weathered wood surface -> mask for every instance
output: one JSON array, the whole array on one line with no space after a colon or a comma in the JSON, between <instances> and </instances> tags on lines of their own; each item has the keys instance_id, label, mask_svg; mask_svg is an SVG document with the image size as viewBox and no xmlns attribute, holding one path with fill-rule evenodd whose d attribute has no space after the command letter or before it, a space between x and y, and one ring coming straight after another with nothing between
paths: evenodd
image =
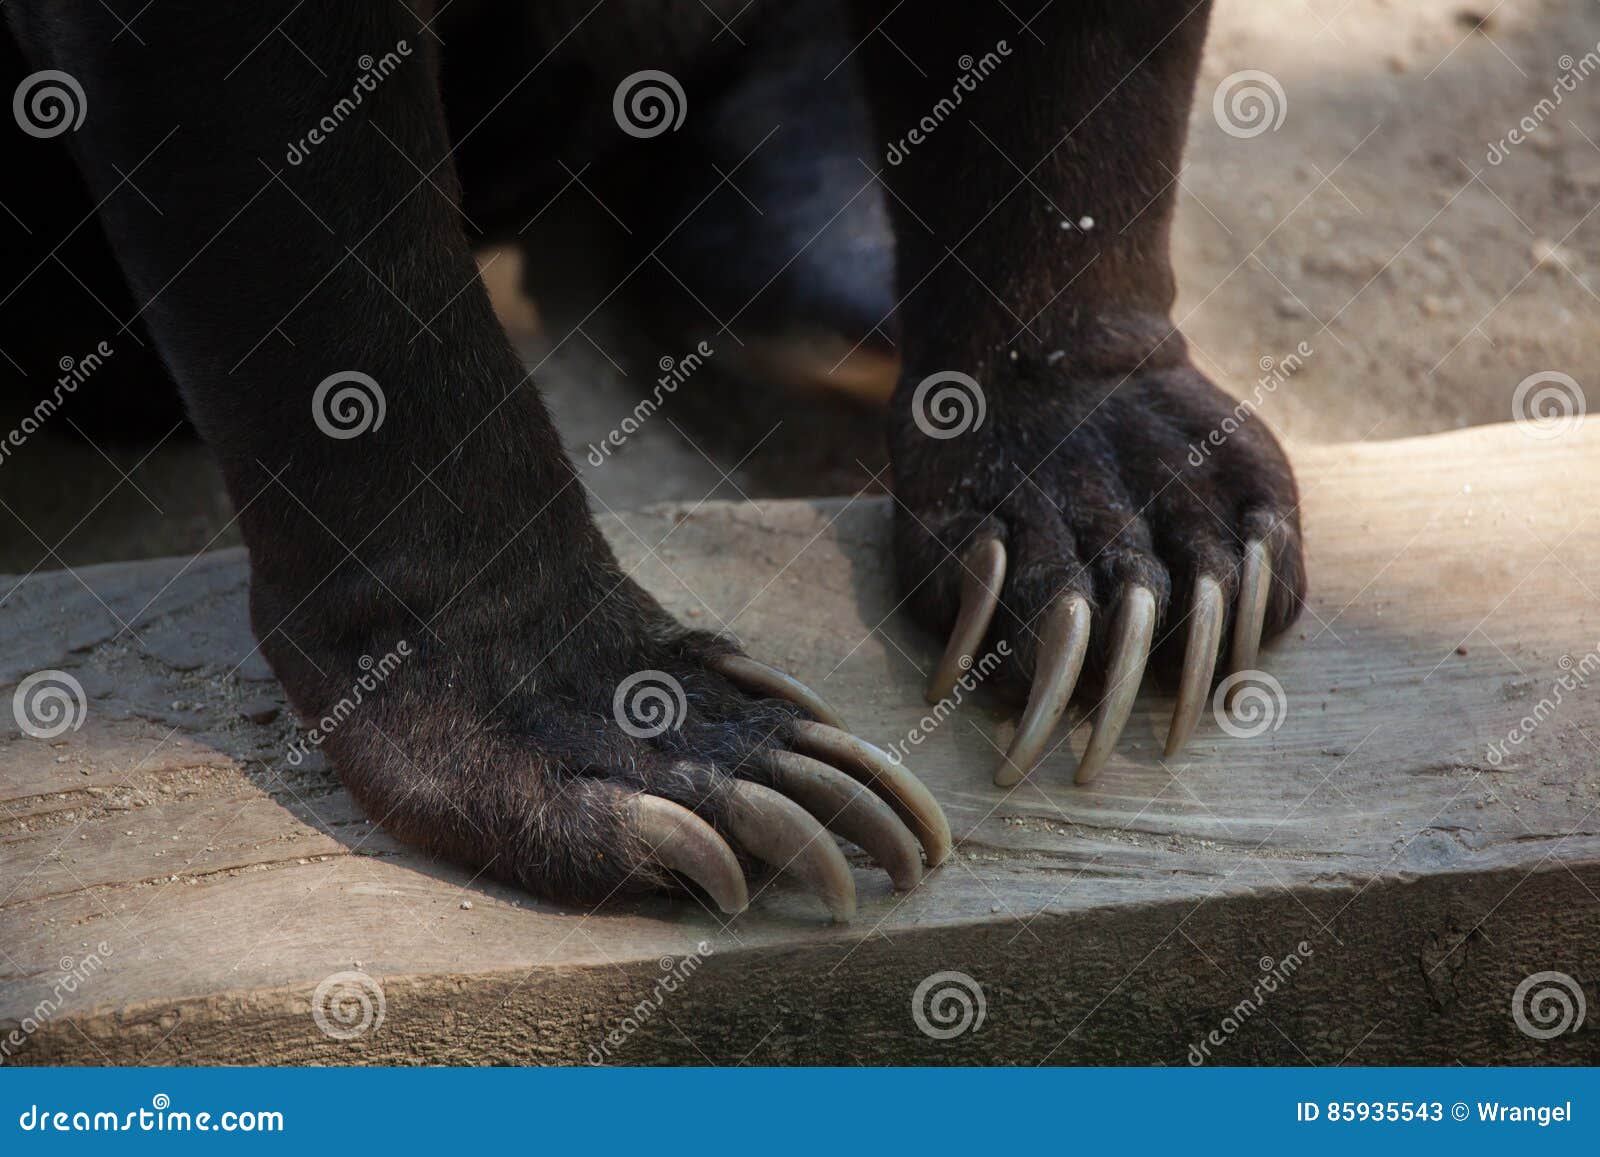
<instances>
[{"instance_id":1,"label":"weathered wood surface","mask_svg":"<svg viewBox=\"0 0 1600 1157\"><path fill-rule=\"evenodd\" d=\"M323 764L285 761L295 727L247 632L245 562L238 552L4 579L0 607L0 696L41 668L68 669L89 695L84 726L50 742L11 731L0 742L0 1036L19 1031L18 1062L582 1062L616 1030L608 1058L621 1062L1177 1062L1251 994L1261 967L1309 946L1296 972L1211 1049L1219 1062L1600 1061L1595 1025L1543 1042L1516 1031L1512 992L1530 972L1564 971L1600 1000L1600 688L1578 681L1598 664L1600 426L1537 441L1511 425L1397 443L1304 450L1297 455L1313 579L1308 613L1268 659L1287 696L1280 728L1248 740L1224 734L1209 716L1178 761L1159 758L1171 697L1147 691L1111 766L1092 789L1073 787L1066 748L1009 794L989 785L1010 716L980 695L931 732L907 760L946 805L960 854L906 897L857 857L862 913L852 927L827 926L811 898L776 885L726 928L691 899L659 899L588 914L543 903L416 855L372 828ZM621 557L672 608L704 626L726 621L756 653L821 687L865 735L887 745L919 726L922 681L938 645L895 611L882 500L657 509L607 526ZM329 974L360 968L382 985L384 1020L349 1042L324 1035L310 1013L313 990ZM912 991L925 976L948 969L969 974L984 990L982 1027L937 1041L913 1024ZM681 962L703 940L711 950L635 1032L622 1022L653 994L667 956ZM1543 717L1498 765L1487 752L1531 714ZM62 968L85 974L62 992Z\"/></svg>"}]
</instances>

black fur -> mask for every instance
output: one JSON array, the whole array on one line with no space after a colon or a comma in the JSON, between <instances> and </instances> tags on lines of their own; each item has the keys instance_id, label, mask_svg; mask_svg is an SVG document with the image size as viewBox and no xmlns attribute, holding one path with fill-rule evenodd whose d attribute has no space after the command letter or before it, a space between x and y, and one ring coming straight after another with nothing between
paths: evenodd
<instances>
[{"instance_id":1,"label":"black fur","mask_svg":"<svg viewBox=\"0 0 1600 1157\"><path fill-rule=\"evenodd\" d=\"M1031 621L1059 590L1079 588L1107 609L1127 581L1148 582L1176 606L1201 570L1232 582L1244 536L1270 531L1280 575L1270 613L1274 632L1291 622L1303 591L1294 481L1276 442L1254 418L1196 467L1189 448L1229 416L1233 404L1192 367L1170 322L1172 189L1209 5L1202 0L1098 0L1050 5L1025 31L1002 4L943 10L858 0L854 31L832 6L647 4L521 6L458 0L425 29L426 6L374 2L81 4L15 0L5 8L22 69L70 72L92 102L82 129L50 141L19 140L5 199L44 225L7 277L19 278L75 219L98 218L84 237L120 318L119 347L155 350L222 465L252 558L252 620L263 650L307 722L329 713L373 659L405 642L411 653L325 749L368 814L404 838L551 897L586 900L661 884L616 811L621 794L644 787L717 819L729 775L752 775L749 754L783 737L791 709L742 695L703 665L725 643L685 630L623 574L596 528L541 398L493 316L469 252L475 239L513 237L575 170L638 228L552 253L562 229L527 239L534 287L561 287L577 312L623 283L647 300L631 273L668 234L713 320L752 308L751 285L771 292L746 320L761 327L802 315L826 328L898 334L906 370L889 415L900 572L916 613L938 631L954 619L958 553L982 527L1003 533L1015 563L996 630L1016 642L1018 684L1031 669ZM676 235L691 205L761 132L755 99L789 102L797 134L745 174L766 200L793 201L795 222L735 223L718 210ZM888 284L889 246L828 241L789 270L817 212L812 183L868 185L880 167L898 255L898 291ZM610 96L620 78L646 66L671 72L696 94L694 132L642 142L616 132ZM969 372L985 385L989 418L977 432L948 441L924 437L908 412L916 383L941 369ZM652 740L631 739L610 721L618 682L646 668L670 672L689 694L689 723ZM329 439L311 420L311 392L342 369L371 375L386 393L385 422L357 439ZM879 152L947 93L956 60L1006 41L1010 52L950 120L893 166ZM409 54L334 132L289 164L285 151L349 92L357 60L404 43ZM882 226L876 186L850 218L856 242ZM832 88L779 75L849 56ZM47 306L0 310L6 326L33 327ZM688 329L710 322L662 309L653 324ZM53 360L63 344L58 325L37 347ZM1090 213L1092 231L1059 227Z\"/></svg>"},{"instance_id":2,"label":"black fur","mask_svg":"<svg viewBox=\"0 0 1600 1157\"><path fill-rule=\"evenodd\" d=\"M1175 291L1168 241L1187 119L1210 7L1208 0L1095 0L1047 6L1024 32L1002 6L978 5L961 21L928 20L911 6L860 0L861 23L884 30L862 47L881 138L896 139L952 88L946 69L922 78L907 61L943 63L1006 45L1011 53L962 100L965 123L944 124L887 170L898 251L905 372L890 414L900 572L915 611L936 627L953 621L961 571L956 557L983 527L1000 531L1012 556L998 629L1015 639L1015 677L1032 672L1034 620L1060 590L1081 590L1097 608L1096 652L1103 656L1117 599L1129 582L1151 586L1163 607L1184 607L1196 574L1211 573L1232 593L1244 540L1270 533L1277 577L1267 617L1271 634L1288 627L1304 598L1297 499L1292 473L1271 434L1254 417L1195 466L1190 451L1231 414L1236 404L1195 370L1169 317ZM931 372L962 369L981 380L987 403L986 423L971 434L943 441L924 436L909 416L914 386ZM1157 664L1170 666L1183 650L1182 615L1168 615L1158 636Z\"/></svg>"}]
</instances>

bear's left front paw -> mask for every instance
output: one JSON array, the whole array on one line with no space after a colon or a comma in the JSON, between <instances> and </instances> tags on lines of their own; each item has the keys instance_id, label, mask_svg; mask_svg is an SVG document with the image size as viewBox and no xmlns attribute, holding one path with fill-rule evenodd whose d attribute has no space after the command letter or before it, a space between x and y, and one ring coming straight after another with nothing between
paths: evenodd
<instances>
[{"instance_id":1,"label":"bear's left front paw","mask_svg":"<svg viewBox=\"0 0 1600 1157\"><path fill-rule=\"evenodd\" d=\"M1210 694L1224 639L1231 637L1229 671L1255 669L1261 642L1288 628L1304 600L1304 580L1296 484L1280 447L1249 406L1235 402L1185 362L1102 381L1075 381L1046 362L1025 359L1004 364L1006 381L986 390L958 373L906 379L895 397L890 429L895 478L897 563L914 614L950 639L927 691L930 703L945 698L985 648L1010 644L1000 672L1011 685L1029 688L1027 707L994 782L1013 786L1034 768L1080 682L1097 689L1092 736L1077 767L1076 782L1086 783L1101 771L1126 723L1150 657L1182 671L1165 753L1173 755L1189 737Z\"/></svg>"}]
</instances>

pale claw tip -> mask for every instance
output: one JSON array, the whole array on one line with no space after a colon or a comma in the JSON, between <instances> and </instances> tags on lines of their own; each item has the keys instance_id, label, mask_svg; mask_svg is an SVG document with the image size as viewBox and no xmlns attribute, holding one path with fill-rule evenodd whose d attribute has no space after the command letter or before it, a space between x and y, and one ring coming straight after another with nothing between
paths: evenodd
<instances>
[{"instance_id":1,"label":"pale claw tip","mask_svg":"<svg viewBox=\"0 0 1600 1157\"><path fill-rule=\"evenodd\" d=\"M842 771L813 758L790 751L776 750L764 756L766 765L774 771L776 785L826 827L868 852L890 877L897 891L909 891L921 881L922 861L916 837L887 802L862 783Z\"/></svg>"},{"instance_id":2,"label":"pale claw tip","mask_svg":"<svg viewBox=\"0 0 1600 1157\"><path fill-rule=\"evenodd\" d=\"M835 922L848 922L856 913L855 881L845 858L830 834L801 806L775 790L747 781L735 781L730 789L727 828L740 845L752 855L780 871L792 871L823 901Z\"/></svg>"},{"instance_id":3,"label":"pale claw tip","mask_svg":"<svg viewBox=\"0 0 1600 1157\"><path fill-rule=\"evenodd\" d=\"M936 867L948 858L953 842L947 818L931 791L910 771L890 758L886 752L850 733L810 721L798 721L794 726L794 745L805 754L821 759L870 787L895 810L917 836L930 867Z\"/></svg>"},{"instance_id":4,"label":"pale claw tip","mask_svg":"<svg viewBox=\"0 0 1600 1157\"><path fill-rule=\"evenodd\" d=\"M1048 612L1035 663L1034 677L1026 710L1004 758L994 773L994 784L1003 787L1014 786L1031 771L1042 755L1054 729L1072 697L1088 649L1091 616L1089 604L1081 595L1072 594L1058 598Z\"/></svg>"},{"instance_id":5,"label":"pale claw tip","mask_svg":"<svg viewBox=\"0 0 1600 1157\"><path fill-rule=\"evenodd\" d=\"M1004 544L997 538L988 538L972 547L963 558L963 578L958 615L940 662L925 691L928 704L936 704L950 694L959 678L970 668L974 654L981 646L995 614L1004 582L1007 562Z\"/></svg>"},{"instance_id":6,"label":"pale claw tip","mask_svg":"<svg viewBox=\"0 0 1600 1157\"><path fill-rule=\"evenodd\" d=\"M801 707L815 719L844 730L848 729L839 712L818 693L804 683L783 671L742 655L724 654L711 659L707 665L741 688L752 693L782 699Z\"/></svg>"},{"instance_id":7,"label":"pale claw tip","mask_svg":"<svg viewBox=\"0 0 1600 1157\"><path fill-rule=\"evenodd\" d=\"M1244 551L1239 594L1229 664L1230 672L1255 669L1258 660L1272 578L1266 544L1258 539L1247 544Z\"/></svg>"},{"instance_id":8,"label":"pale claw tip","mask_svg":"<svg viewBox=\"0 0 1600 1157\"><path fill-rule=\"evenodd\" d=\"M1156 610L1153 591L1141 586L1130 586L1118 616L1117 635L1107 679L1106 692L1095 714L1092 734L1076 772L1075 782L1081 785L1091 782L1105 766L1131 714L1147 662L1154 631Z\"/></svg>"},{"instance_id":9,"label":"pale claw tip","mask_svg":"<svg viewBox=\"0 0 1600 1157\"><path fill-rule=\"evenodd\" d=\"M695 882L709 894L723 912L732 915L743 911L749 904L748 886L735 854L723 838L708 824L688 809L661 797L639 793L627 798L623 811L632 821L637 836L647 844L652 861Z\"/></svg>"},{"instance_id":10,"label":"pale claw tip","mask_svg":"<svg viewBox=\"0 0 1600 1157\"><path fill-rule=\"evenodd\" d=\"M1180 750L1193 733L1201 712L1208 699L1217 661L1225 609L1220 583L1208 576L1202 576L1196 583L1194 603L1177 699L1163 755L1170 759Z\"/></svg>"}]
</instances>

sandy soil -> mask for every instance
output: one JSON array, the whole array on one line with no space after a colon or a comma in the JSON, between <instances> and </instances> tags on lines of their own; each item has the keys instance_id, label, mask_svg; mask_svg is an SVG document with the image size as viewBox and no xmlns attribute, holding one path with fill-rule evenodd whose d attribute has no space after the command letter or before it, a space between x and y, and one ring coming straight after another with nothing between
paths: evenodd
<instances>
[{"instance_id":1,"label":"sandy soil","mask_svg":"<svg viewBox=\"0 0 1600 1157\"><path fill-rule=\"evenodd\" d=\"M1590 218L1600 200L1600 69L1581 61L1600 42L1600 10L1565 0L1516 0L1470 5L1438 0L1221 0L1194 117L1176 253L1182 291L1177 315L1202 360L1229 389L1247 391L1262 357L1284 358L1304 339L1316 353L1262 411L1291 440L1338 441L1394 437L1510 419L1514 387L1531 372L1562 370L1583 384L1596 355L1600 232ZM1212 114L1211 96L1227 75L1250 67L1272 72L1282 84L1287 109L1280 129L1247 139L1228 137ZM1529 116L1543 122L1498 165L1488 151ZM1574 87L1547 116L1535 108L1565 74Z\"/></svg>"},{"instance_id":2,"label":"sandy soil","mask_svg":"<svg viewBox=\"0 0 1600 1157\"><path fill-rule=\"evenodd\" d=\"M1600 201L1600 66L1585 53L1600 52L1600 7L1563 0L1505 0L1466 5L1450 0L1220 0L1196 105L1178 227L1179 317L1200 362L1227 388L1250 395L1267 362L1281 364L1303 344L1311 351L1290 379L1264 394L1260 413L1291 442L1382 439L1510 419L1516 384L1537 371L1564 371L1584 386L1599 344L1600 229L1589 220ZM0 467L0 572L190 551L236 541L218 479L202 448L178 436L158 448L98 449L72 437L39 437ZM883 460L873 414L860 405L804 403L745 388L736 404L680 396L618 456L589 473L598 507L625 508L656 500L851 492L870 481ZM502 311L547 392L577 457L632 409L639 390L592 344L565 342L553 356L513 293L510 258L488 270ZM1281 89L1278 126L1250 137L1225 132L1213 110L1213 95L1240 70L1264 70ZM1487 154L1526 118L1533 127L1494 164Z\"/></svg>"}]
</instances>

